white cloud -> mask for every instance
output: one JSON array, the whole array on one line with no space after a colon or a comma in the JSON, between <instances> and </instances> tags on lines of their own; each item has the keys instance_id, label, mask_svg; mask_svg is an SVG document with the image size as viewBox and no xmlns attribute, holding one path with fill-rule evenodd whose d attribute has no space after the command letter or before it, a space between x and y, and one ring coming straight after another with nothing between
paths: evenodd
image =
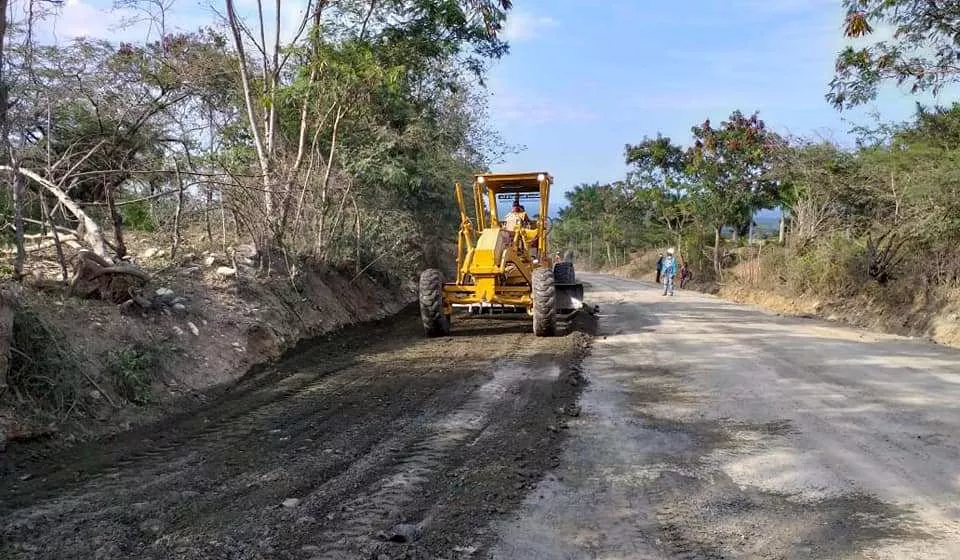
<instances>
[{"instance_id":1,"label":"white cloud","mask_svg":"<svg viewBox=\"0 0 960 560\"><path fill-rule=\"evenodd\" d=\"M596 120L600 116L595 112L590 110L585 107L551 99L535 94L521 94L510 92L491 96L491 116L496 120L503 123L513 122L534 125L541 125L550 123L584 121ZM495 91L503 91L502 87Z\"/></svg>"},{"instance_id":2,"label":"white cloud","mask_svg":"<svg viewBox=\"0 0 960 560\"><path fill-rule=\"evenodd\" d=\"M109 40L113 42L137 42L155 40L159 37L161 27L159 13L149 13L156 9L156 4L143 4L142 8L125 7L116 9L109 0L66 0L59 8L45 16L36 27L38 39L46 43L56 43L68 41L81 37ZM191 31L215 21L212 12L203 10L184 10L175 2L170 2L163 17L166 32L181 31Z\"/></svg>"},{"instance_id":3,"label":"white cloud","mask_svg":"<svg viewBox=\"0 0 960 560\"><path fill-rule=\"evenodd\" d=\"M157 40L161 31L159 21L144 9L114 8L110 0L66 0L55 12L48 15L37 27L37 37L43 43L57 43L68 42L80 37L109 40L113 42L137 42ZM168 4L164 19L165 32L192 32L202 27L219 24L222 20L215 11L224 12L224 0L214 0L204 7L199 3L181 0L174 0ZM281 3L281 41L286 42L292 40L300 25L305 11L305 2L288 0ZM255 0L237 0L238 14L252 30L259 26ZM264 19L268 50L272 50L275 16L275 2L264 2ZM18 19L25 19L25 15L17 15ZM156 4L150 3L149 8L155 8Z\"/></svg>"},{"instance_id":4,"label":"white cloud","mask_svg":"<svg viewBox=\"0 0 960 560\"><path fill-rule=\"evenodd\" d=\"M538 35L544 31L558 26L558 22L550 16L535 16L528 13L520 12L512 12L508 17L503 32L503 37L510 42L517 42L534 39Z\"/></svg>"}]
</instances>

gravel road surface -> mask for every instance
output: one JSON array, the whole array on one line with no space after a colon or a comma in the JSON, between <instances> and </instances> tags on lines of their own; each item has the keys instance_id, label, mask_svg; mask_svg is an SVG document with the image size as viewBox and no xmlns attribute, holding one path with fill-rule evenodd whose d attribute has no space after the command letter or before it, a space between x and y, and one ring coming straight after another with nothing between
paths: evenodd
<instances>
[{"instance_id":1,"label":"gravel road surface","mask_svg":"<svg viewBox=\"0 0 960 560\"><path fill-rule=\"evenodd\" d=\"M496 521L500 538L492 553L495 558L960 558L960 352L900 338L857 331L814 320L788 318L685 291L665 298L655 285L598 275L583 275L591 301L601 305L600 330L583 368L589 384L581 397L582 413L572 424L560 467L546 477L510 520Z\"/></svg>"}]
</instances>

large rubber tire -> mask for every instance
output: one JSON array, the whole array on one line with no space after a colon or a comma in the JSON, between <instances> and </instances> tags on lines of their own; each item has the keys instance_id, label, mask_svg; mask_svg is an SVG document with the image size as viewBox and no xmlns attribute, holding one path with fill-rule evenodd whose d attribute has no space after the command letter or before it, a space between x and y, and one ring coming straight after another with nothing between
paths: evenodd
<instances>
[{"instance_id":1,"label":"large rubber tire","mask_svg":"<svg viewBox=\"0 0 960 560\"><path fill-rule=\"evenodd\" d=\"M532 281L533 317L533 329L535 336L554 336L556 329L556 292L554 274L550 268L541 268L534 271Z\"/></svg>"},{"instance_id":2,"label":"large rubber tire","mask_svg":"<svg viewBox=\"0 0 960 560\"><path fill-rule=\"evenodd\" d=\"M441 272L436 269L428 269L422 272L419 282L419 297L420 313L423 326L426 335L432 337L448 335L451 327L451 321L449 316L443 314L443 305L442 292L444 280Z\"/></svg>"},{"instance_id":3,"label":"large rubber tire","mask_svg":"<svg viewBox=\"0 0 960 560\"><path fill-rule=\"evenodd\" d=\"M553 271L556 283L563 284L570 284L575 283L575 272L573 262L559 262L554 265Z\"/></svg>"}]
</instances>

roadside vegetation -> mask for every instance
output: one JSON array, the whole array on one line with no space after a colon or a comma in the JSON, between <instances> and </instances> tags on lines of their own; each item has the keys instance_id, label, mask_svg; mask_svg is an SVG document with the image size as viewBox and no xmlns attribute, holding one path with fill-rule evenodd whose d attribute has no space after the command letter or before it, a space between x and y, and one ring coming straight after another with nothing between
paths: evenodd
<instances>
[{"instance_id":1,"label":"roadside vegetation","mask_svg":"<svg viewBox=\"0 0 960 560\"><path fill-rule=\"evenodd\" d=\"M15 7L0 0L0 149L2 273L10 295L2 297L1 354L12 356L0 369L0 404L44 408L61 418L81 410L87 400L148 403L160 369L158 348L141 341L116 342L113 348L76 348L75 331L98 329L104 324L56 325L55 314L31 311L34 293L53 298L36 304L47 310L87 299L100 300L149 325L180 317L179 335L198 336L206 321L196 307L169 287L188 274L221 282L216 289L240 301L273 288L291 288L295 295L279 294L302 307L306 287L323 292L308 276L335 269L355 289L361 276L396 287L437 257L435 240L452 238L458 225L449 186L487 168L508 150L487 123L484 79L489 62L508 54L500 33L511 6L509 0L403 1L309 0L296 6L226 1L214 4L220 23L190 32L169 30L168 4L150 1L121 3L145 32L141 41L121 42L84 38L53 44L42 41L58 11L58 1L25 0ZM291 303L302 332L315 329ZM88 373L90 353L103 371ZM342 318L327 316L324 325Z\"/></svg>"},{"instance_id":2,"label":"roadside vegetation","mask_svg":"<svg viewBox=\"0 0 960 560\"><path fill-rule=\"evenodd\" d=\"M674 245L701 288L746 294L769 293L801 312L835 313L847 306L858 322L878 324L898 330L932 334L944 327L935 315L953 311L960 285L960 104L927 107L917 104L915 117L907 123L878 123L855 131L856 145L844 146L825 139L781 136L757 115L735 111L720 123L692 123L690 143L683 144L657 134L625 147L625 161L631 170L622 180L607 184L584 184L571 191L554 233L555 241L591 267L616 268L652 277L656 251ZM845 31L849 38L869 37L876 25L895 28L894 39L859 48L849 47L839 54L827 99L840 110L872 101L881 85L889 81L917 92L940 91L956 84L960 73L954 64L956 25L947 9L934 4L849 0ZM753 219L763 210L777 210L782 217L778 228L761 228ZM942 339L958 342L954 328Z\"/></svg>"}]
</instances>

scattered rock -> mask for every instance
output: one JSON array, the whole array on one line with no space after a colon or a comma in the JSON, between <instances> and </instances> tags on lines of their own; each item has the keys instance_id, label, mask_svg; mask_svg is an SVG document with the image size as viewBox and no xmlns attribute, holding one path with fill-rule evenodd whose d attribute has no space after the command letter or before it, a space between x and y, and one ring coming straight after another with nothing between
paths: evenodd
<instances>
[{"instance_id":1,"label":"scattered rock","mask_svg":"<svg viewBox=\"0 0 960 560\"><path fill-rule=\"evenodd\" d=\"M89 391L88 396L93 400L98 401L102 399L102 395L99 390L94 389L94 390Z\"/></svg>"},{"instance_id":2,"label":"scattered rock","mask_svg":"<svg viewBox=\"0 0 960 560\"><path fill-rule=\"evenodd\" d=\"M295 498L287 498L282 503L283 507L288 508L295 508L300 504L300 500Z\"/></svg>"},{"instance_id":3,"label":"scattered rock","mask_svg":"<svg viewBox=\"0 0 960 560\"><path fill-rule=\"evenodd\" d=\"M313 524L317 521L315 517L309 516L300 517L296 520L296 524L301 525Z\"/></svg>"},{"instance_id":4,"label":"scattered rock","mask_svg":"<svg viewBox=\"0 0 960 560\"><path fill-rule=\"evenodd\" d=\"M187 309L185 305L181 303L177 303L173 304L173 308L175 311L182 312L180 313L186 312Z\"/></svg>"},{"instance_id":5,"label":"scattered rock","mask_svg":"<svg viewBox=\"0 0 960 560\"><path fill-rule=\"evenodd\" d=\"M212 267L216 262L216 257L212 255L208 255L210 256L205 257L203 261L204 266L208 267Z\"/></svg>"},{"instance_id":6,"label":"scattered rock","mask_svg":"<svg viewBox=\"0 0 960 560\"><path fill-rule=\"evenodd\" d=\"M225 278L232 277L236 275L236 269L231 267L221 266L216 269L216 273L217 275Z\"/></svg>"},{"instance_id":7,"label":"scattered rock","mask_svg":"<svg viewBox=\"0 0 960 560\"><path fill-rule=\"evenodd\" d=\"M185 333L181 328L177 326L173 326L172 328L175 333L179 336L183 336Z\"/></svg>"},{"instance_id":8,"label":"scattered rock","mask_svg":"<svg viewBox=\"0 0 960 560\"><path fill-rule=\"evenodd\" d=\"M250 259L255 259L258 254L256 247L252 244L240 244L235 249L235 254L239 257Z\"/></svg>"},{"instance_id":9,"label":"scattered rock","mask_svg":"<svg viewBox=\"0 0 960 560\"><path fill-rule=\"evenodd\" d=\"M316 553L320 551L321 550L319 546L313 545L304 545L301 547L301 551L308 553Z\"/></svg>"},{"instance_id":10,"label":"scattered rock","mask_svg":"<svg viewBox=\"0 0 960 560\"><path fill-rule=\"evenodd\" d=\"M172 300L175 295L174 291L172 289L164 287L156 289L155 294L159 297L164 298L168 297Z\"/></svg>"},{"instance_id":11,"label":"scattered rock","mask_svg":"<svg viewBox=\"0 0 960 560\"><path fill-rule=\"evenodd\" d=\"M162 524L160 520L156 519L148 519L141 523L139 527L142 531L153 534L159 534L162 530Z\"/></svg>"},{"instance_id":12,"label":"scattered rock","mask_svg":"<svg viewBox=\"0 0 960 560\"><path fill-rule=\"evenodd\" d=\"M402 523L395 526L386 532L382 532L377 536L382 539L390 542L407 543L414 542L422 537L423 530L420 524Z\"/></svg>"},{"instance_id":13,"label":"scattered rock","mask_svg":"<svg viewBox=\"0 0 960 560\"><path fill-rule=\"evenodd\" d=\"M163 251L157 248L148 248L142 252L140 256L141 258L146 259L163 256Z\"/></svg>"},{"instance_id":14,"label":"scattered rock","mask_svg":"<svg viewBox=\"0 0 960 560\"><path fill-rule=\"evenodd\" d=\"M200 332L197 326L192 322L188 322L187 324L190 330L195 336L199 336Z\"/></svg>"},{"instance_id":15,"label":"scattered rock","mask_svg":"<svg viewBox=\"0 0 960 560\"><path fill-rule=\"evenodd\" d=\"M122 552L119 546L115 543L107 543L97 549L94 553L94 560L110 560L121 556Z\"/></svg>"}]
</instances>

